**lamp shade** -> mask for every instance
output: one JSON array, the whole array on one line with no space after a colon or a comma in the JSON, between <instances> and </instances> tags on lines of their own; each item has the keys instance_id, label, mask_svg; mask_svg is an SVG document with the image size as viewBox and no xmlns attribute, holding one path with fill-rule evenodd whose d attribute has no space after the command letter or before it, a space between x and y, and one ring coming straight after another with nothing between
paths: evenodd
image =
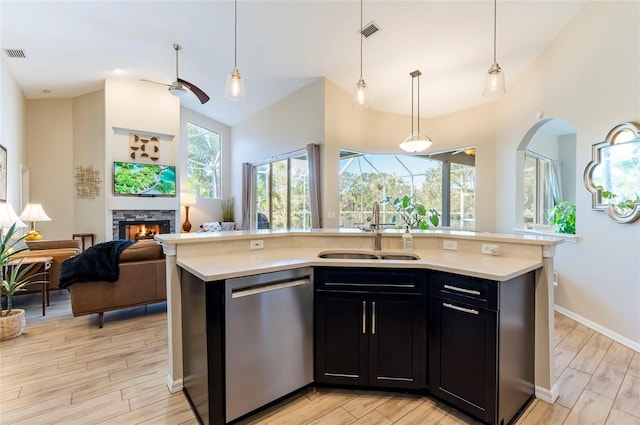
<instances>
[{"instance_id":1,"label":"lamp shade","mask_svg":"<svg viewBox=\"0 0 640 425\"><path fill-rule=\"evenodd\" d=\"M0 228L4 229L8 228L15 223L17 228L28 227L25 223L20 220L12 206L8 203L0 204Z\"/></svg>"},{"instance_id":2,"label":"lamp shade","mask_svg":"<svg viewBox=\"0 0 640 425\"><path fill-rule=\"evenodd\" d=\"M399 147L405 151L414 153L423 151L429 148L433 144L430 138L422 134L414 132L401 143Z\"/></svg>"},{"instance_id":3,"label":"lamp shade","mask_svg":"<svg viewBox=\"0 0 640 425\"><path fill-rule=\"evenodd\" d=\"M195 193L191 192L181 192L180 197L180 205L185 206L191 206L196 204L196 197Z\"/></svg>"},{"instance_id":4,"label":"lamp shade","mask_svg":"<svg viewBox=\"0 0 640 425\"><path fill-rule=\"evenodd\" d=\"M20 219L33 222L40 221L51 221L51 219L45 212L41 204L37 203L28 203L20 215Z\"/></svg>"}]
</instances>

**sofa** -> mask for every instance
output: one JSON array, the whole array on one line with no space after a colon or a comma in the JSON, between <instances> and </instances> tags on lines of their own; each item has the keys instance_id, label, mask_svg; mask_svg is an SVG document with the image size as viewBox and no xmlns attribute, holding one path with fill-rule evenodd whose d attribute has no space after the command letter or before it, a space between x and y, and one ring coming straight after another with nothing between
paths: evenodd
<instances>
[{"instance_id":1,"label":"sofa","mask_svg":"<svg viewBox=\"0 0 640 425\"><path fill-rule=\"evenodd\" d=\"M153 241L139 241L121 251L119 258L119 278L115 282L103 281L82 282L74 283L69 286L72 311L74 317L91 314L98 314L98 328L102 328L104 324L104 313L108 311L156 303L166 301L166 271L165 260L161 245Z\"/></svg>"},{"instance_id":2,"label":"sofa","mask_svg":"<svg viewBox=\"0 0 640 425\"><path fill-rule=\"evenodd\" d=\"M78 240L43 240L39 241L25 241L29 249L12 255L11 259L18 259L22 257L53 257L52 265L49 270L49 290L55 290L59 288L60 267L63 262L69 258L76 256L81 252L81 242ZM31 285L26 287L25 291L19 293L37 292L41 291L41 285Z\"/></svg>"}]
</instances>

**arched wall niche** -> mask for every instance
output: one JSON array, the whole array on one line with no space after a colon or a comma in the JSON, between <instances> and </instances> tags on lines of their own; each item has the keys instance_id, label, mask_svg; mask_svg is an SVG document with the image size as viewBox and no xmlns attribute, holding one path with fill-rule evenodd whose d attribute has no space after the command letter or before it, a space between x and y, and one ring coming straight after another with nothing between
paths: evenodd
<instances>
[{"instance_id":1,"label":"arched wall niche","mask_svg":"<svg viewBox=\"0 0 640 425\"><path fill-rule=\"evenodd\" d=\"M567 200L570 204L575 205L576 201L575 189L576 185L576 130L570 123L558 118L546 118L538 121L527 131L516 150L516 190L515 227L521 229L527 229L531 227L529 222L525 220L525 173L527 153L532 156L559 162L561 173L562 200Z\"/></svg>"}]
</instances>

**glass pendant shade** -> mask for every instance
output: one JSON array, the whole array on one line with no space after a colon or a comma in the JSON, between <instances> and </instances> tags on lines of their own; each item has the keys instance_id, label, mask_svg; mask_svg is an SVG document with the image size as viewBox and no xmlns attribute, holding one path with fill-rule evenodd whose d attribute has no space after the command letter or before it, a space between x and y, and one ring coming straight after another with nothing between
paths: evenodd
<instances>
[{"instance_id":1,"label":"glass pendant shade","mask_svg":"<svg viewBox=\"0 0 640 425\"><path fill-rule=\"evenodd\" d=\"M237 101L238 100L245 100L245 89L244 80L240 74L238 69L234 68L228 76L225 91L225 97L231 100Z\"/></svg>"},{"instance_id":2,"label":"glass pendant shade","mask_svg":"<svg viewBox=\"0 0 640 425\"><path fill-rule=\"evenodd\" d=\"M364 109L370 107L368 92L366 88L366 83L361 77L358 81L354 87L352 98L352 105L357 108Z\"/></svg>"},{"instance_id":3,"label":"glass pendant shade","mask_svg":"<svg viewBox=\"0 0 640 425\"><path fill-rule=\"evenodd\" d=\"M506 93L505 78L504 72L498 64L494 62L491 67L488 71L485 80L483 95L484 97L498 96Z\"/></svg>"},{"instance_id":4,"label":"glass pendant shade","mask_svg":"<svg viewBox=\"0 0 640 425\"><path fill-rule=\"evenodd\" d=\"M398 146L406 152L415 153L428 149L432 144L432 142L430 138L420 133L414 132Z\"/></svg>"}]
</instances>

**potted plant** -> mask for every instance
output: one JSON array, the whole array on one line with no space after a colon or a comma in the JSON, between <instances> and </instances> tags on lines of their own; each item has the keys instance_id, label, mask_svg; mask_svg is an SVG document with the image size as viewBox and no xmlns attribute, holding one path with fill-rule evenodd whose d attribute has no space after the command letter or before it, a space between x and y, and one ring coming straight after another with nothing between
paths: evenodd
<instances>
[{"instance_id":1,"label":"potted plant","mask_svg":"<svg viewBox=\"0 0 640 425\"><path fill-rule=\"evenodd\" d=\"M234 230L235 226L234 217L234 207L233 198L229 198L222 201L222 211L223 217L221 225L221 230Z\"/></svg>"},{"instance_id":2,"label":"potted plant","mask_svg":"<svg viewBox=\"0 0 640 425\"><path fill-rule=\"evenodd\" d=\"M439 214L434 208L428 209L422 204L416 202L415 195L394 198L389 196L382 201L383 204L388 204L395 208L397 215L393 215L391 219L391 223L397 223L398 215L405 224L411 228L417 228L421 230L425 230L429 229L431 223L435 228L439 223Z\"/></svg>"},{"instance_id":3,"label":"potted plant","mask_svg":"<svg viewBox=\"0 0 640 425\"><path fill-rule=\"evenodd\" d=\"M567 201L563 201L554 206L550 213L549 223L553 225L557 225L557 233L575 234L576 218L576 205L570 205Z\"/></svg>"},{"instance_id":4,"label":"potted plant","mask_svg":"<svg viewBox=\"0 0 640 425\"><path fill-rule=\"evenodd\" d=\"M0 341L14 338L22 334L26 322L24 309L12 309L12 298L16 293L25 289L28 285L39 282L32 280L36 275L29 273L36 264L30 264L24 267L22 265L24 258L19 259L15 264L10 265L12 255L28 249L26 245L20 247L20 243L25 239L26 234L13 239L15 232L15 223L9 229L6 234L0 231L0 293L7 296L7 310L2 310L0 314Z\"/></svg>"}]
</instances>

